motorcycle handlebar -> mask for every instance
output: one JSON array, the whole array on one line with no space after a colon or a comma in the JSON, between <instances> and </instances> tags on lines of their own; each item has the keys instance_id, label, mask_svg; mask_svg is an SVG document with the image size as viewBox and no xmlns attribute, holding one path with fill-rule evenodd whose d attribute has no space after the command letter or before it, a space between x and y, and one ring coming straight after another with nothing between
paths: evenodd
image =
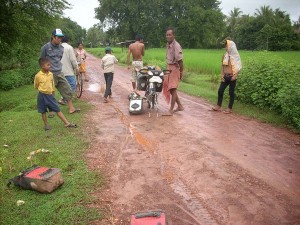
<instances>
[{"instance_id":1,"label":"motorcycle handlebar","mask_svg":"<svg viewBox=\"0 0 300 225\"><path fill-rule=\"evenodd\" d=\"M147 74L149 70L150 69L146 69L142 68L144 69L140 69L138 72L142 74ZM165 74L163 75L169 74L173 71L171 70L165 69L167 70L160 70Z\"/></svg>"}]
</instances>

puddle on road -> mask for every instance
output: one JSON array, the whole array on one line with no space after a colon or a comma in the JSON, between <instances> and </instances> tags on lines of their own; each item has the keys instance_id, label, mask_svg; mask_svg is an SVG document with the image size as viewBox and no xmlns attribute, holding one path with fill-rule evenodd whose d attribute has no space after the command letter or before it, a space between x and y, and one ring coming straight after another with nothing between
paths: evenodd
<instances>
[{"instance_id":1,"label":"puddle on road","mask_svg":"<svg viewBox=\"0 0 300 225\"><path fill-rule=\"evenodd\" d=\"M97 83L92 83L94 84L89 84L88 90L92 92L97 92L104 93L105 88L104 85L101 85Z\"/></svg>"}]
</instances>

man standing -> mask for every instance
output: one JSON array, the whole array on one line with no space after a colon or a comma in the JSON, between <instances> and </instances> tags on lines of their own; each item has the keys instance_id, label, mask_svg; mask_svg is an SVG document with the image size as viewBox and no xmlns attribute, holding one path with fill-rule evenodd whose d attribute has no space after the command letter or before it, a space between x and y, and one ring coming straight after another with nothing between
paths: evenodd
<instances>
[{"instance_id":1,"label":"man standing","mask_svg":"<svg viewBox=\"0 0 300 225\"><path fill-rule=\"evenodd\" d=\"M72 92L74 93L76 88L76 80L75 73L79 75L79 71L75 54L73 47L70 45L69 44L69 38L68 36L64 36L62 39L62 46L64 47L64 51L63 56L61 60L62 66L62 72L69 83L71 87Z\"/></svg>"},{"instance_id":2,"label":"man standing","mask_svg":"<svg viewBox=\"0 0 300 225\"><path fill-rule=\"evenodd\" d=\"M174 29L172 28L167 28L166 33L167 44L166 47L166 57L167 69L171 71L170 74L166 75L164 79L163 90L163 92L166 98L167 103L169 103L170 101L170 97L172 96L171 100L171 105L169 111L162 115L168 116L172 116L174 112L183 111L184 109L179 99L179 97L177 91L178 86L180 81L182 77L183 69L183 57L182 48L178 42L175 39ZM177 103L177 108L174 110L175 103Z\"/></svg>"},{"instance_id":3,"label":"man standing","mask_svg":"<svg viewBox=\"0 0 300 225\"><path fill-rule=\"evenodd\" d=\"M64 47L60 44L64 36L61 30L62 29L55 29L52 33L51 41L44 45L41 49L40 59L41 58L46 58L50 59L51 63L50 71L53 73L55 86L58 90L62 96L64 100L68 102L69 109L69 113L71 114L76 112L80 112L80 109L78 109L74 108L72 101L72 91L70 86L68 82L62 72L62 65L61 61L64 51Z\"/></svg>"},{"instance_id":4,"label":"man standing","mask_svg":"<svg viewBox=\"0 0 300 225\"><path fill-rule=\"evenodd\" d=\"M137 79L137 71L135 70L139 70L142 69L143 65L142 57L144 56L145 49L142 36L138 34L137 34L135 38L135 42L129 45L127 59L128 68L129 70L131 66L131 79L133 90L136 91L137 83L136 85ZM132 54L133 62L132 60L132 65L130 65L130 55Z\"/></svg>"}]
</instances>

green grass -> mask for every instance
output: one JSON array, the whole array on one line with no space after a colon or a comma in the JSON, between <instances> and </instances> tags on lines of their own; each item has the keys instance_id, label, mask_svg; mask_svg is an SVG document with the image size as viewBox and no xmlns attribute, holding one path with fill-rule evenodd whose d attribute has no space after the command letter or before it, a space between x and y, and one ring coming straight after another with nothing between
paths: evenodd
<instances>
[{"instance_id":1,"label":"green grass","mask_svg":"<svg viewBox=\"0 0 300 225\"><path fill-rule=\"evenodd\" d=\"M93 199L89 194L96 188L104 184L103 178L98 174L93 173L89 171L83 156L85 150L89 144L82 138L83 134L80 126L83 122L82 115L79 114L69 115L67 106L60 107L69 121L75 122L79 125L79 129L67 129L57 116L48 120L53 130L45 132L43 129L43 123L40 115L36 109L36 97L37 93L30 84L16 89L5 92L1 91L0 105L1 105L0 119L1 123L0 148L0 172L1 180L0 199L1 203L0 212L0 216L2 224L29 224L33 225L46 224L86 224L102 216L94 209L87 206ZM34 191L26 190L12 186L10 190L6 186L9 179L15 176L24 169L30 167L32 163L42 166L60 168L65 182L59 189L50 194L41 194ZM42 148L50 150L49 154L41 153L35 155L32 161L26 160L30 152ZM75 105L80 107L83 113L90 109L89 105L79 100L75 100ZM26 203L20 207L16 205L17 200L22 200ZM8 144L8 148L3 146Z\"/></svg>"},{"instance_id":2,"label":"green grass","mask_svg":"<svg viewBox=\"0 0 300 225\"><path fill-rule=\"evenodd\" d=\"M185 69L183 82L181 82L179 90L188 94L204 98L212 104L215 104L217 100L217 95L220 79L220 70L221 58L224 50L187 49L183 49L184 59L184 65ZM268 109L261 109L255 106L247 104L244 104L236 100L234 106L234 110L236 113L260 120L261 121L285 127L287 126L287 121L282 118L282 116ZM239 51L244 65L251 58L256 56L271 57L279 58L286 62L300 62L300 52L274 52L252 51ZM153 49L146 49L144 58L143 59L145 65L157 65L165 69L165 56L166 52L164 48L155 48ZM122 49L117 47L113 47L113 54L117 57L121 64L124 64L126 60L127 50L126 48ZM96 48L92 49L86 49L91 53L99 57L104 56L104 48ZM224 101L223 106L228 105L228 89L224 94Z\"/></svg>"},{"instance_id":3,"label":"green grass","mask_svg":"<svg viewBox=\"0 0 300 225\"><path fill-rule=\"evenodd\" d=\"M217 93L219 86L219 76L211 75L202 75L190 74L184 78L184 82L181 82L180 85L179 90L184 92L190 95L201 97L205 99L212 104L216 104L217 100ZM273 111L266 109L261 109L255 106L247 104L242 103L235 99L234 108L234 112L248 117L257 119L261 121L273 124L277 126L283 127L287 127L287 121L283 119L281 115L278 114ZM228 88L224 92L223 108L227 106L229 101Z\"/></svg>"},{"instance_id":4,"label":"green grass","mask_svg":"<svg viewBox=\"0 0 300 225\"><path fill-rule=\"evenodd\" d=\"M190 72L200 74L220 74L220 68L221 60L224 50L192 49L183 49L184 61L185 72ZM279 57L283 60L287 62L293 62L298 63L300 60L300 51L292 52L276 52L248 51L244 51L239 51L243 62L247 62L248 58L254 57L259 54L264 54L268 57ZM165 59L166 55L166 50L163 48L154 48L150 49L146 49L144 58L143 59L145 65L156 65L162 68L166 67ZM121 64L125 64L127 57L127 49L125 48L113 47L113 53L117 58ZM87 51L101 58L104 54L104 48L93 48L91 49L87 49Z\"/></svg>"}]
</instances>

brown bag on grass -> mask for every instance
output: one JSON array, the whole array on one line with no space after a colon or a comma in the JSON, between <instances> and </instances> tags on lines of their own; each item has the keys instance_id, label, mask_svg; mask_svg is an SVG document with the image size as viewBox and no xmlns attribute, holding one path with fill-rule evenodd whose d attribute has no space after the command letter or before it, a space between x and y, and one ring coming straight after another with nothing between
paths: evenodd
<instances>
[{"instance_id":1,"label":"brown bag on grass","mask_svg":"<svg viewBox=\"0 0 300 225\"><path fill-rule=\"evenodd\" d=\"M7 185L9 188L12 182L13 182L15 186L19 186L25 189L35 190L42 193L51 193L64 183L60 170L60 169L56 168L52 168L42 167L35 165L31 166L33 167L28 168L20 173L19 175L9 180L9 181Z\"/></svg>"}]
</instances>

